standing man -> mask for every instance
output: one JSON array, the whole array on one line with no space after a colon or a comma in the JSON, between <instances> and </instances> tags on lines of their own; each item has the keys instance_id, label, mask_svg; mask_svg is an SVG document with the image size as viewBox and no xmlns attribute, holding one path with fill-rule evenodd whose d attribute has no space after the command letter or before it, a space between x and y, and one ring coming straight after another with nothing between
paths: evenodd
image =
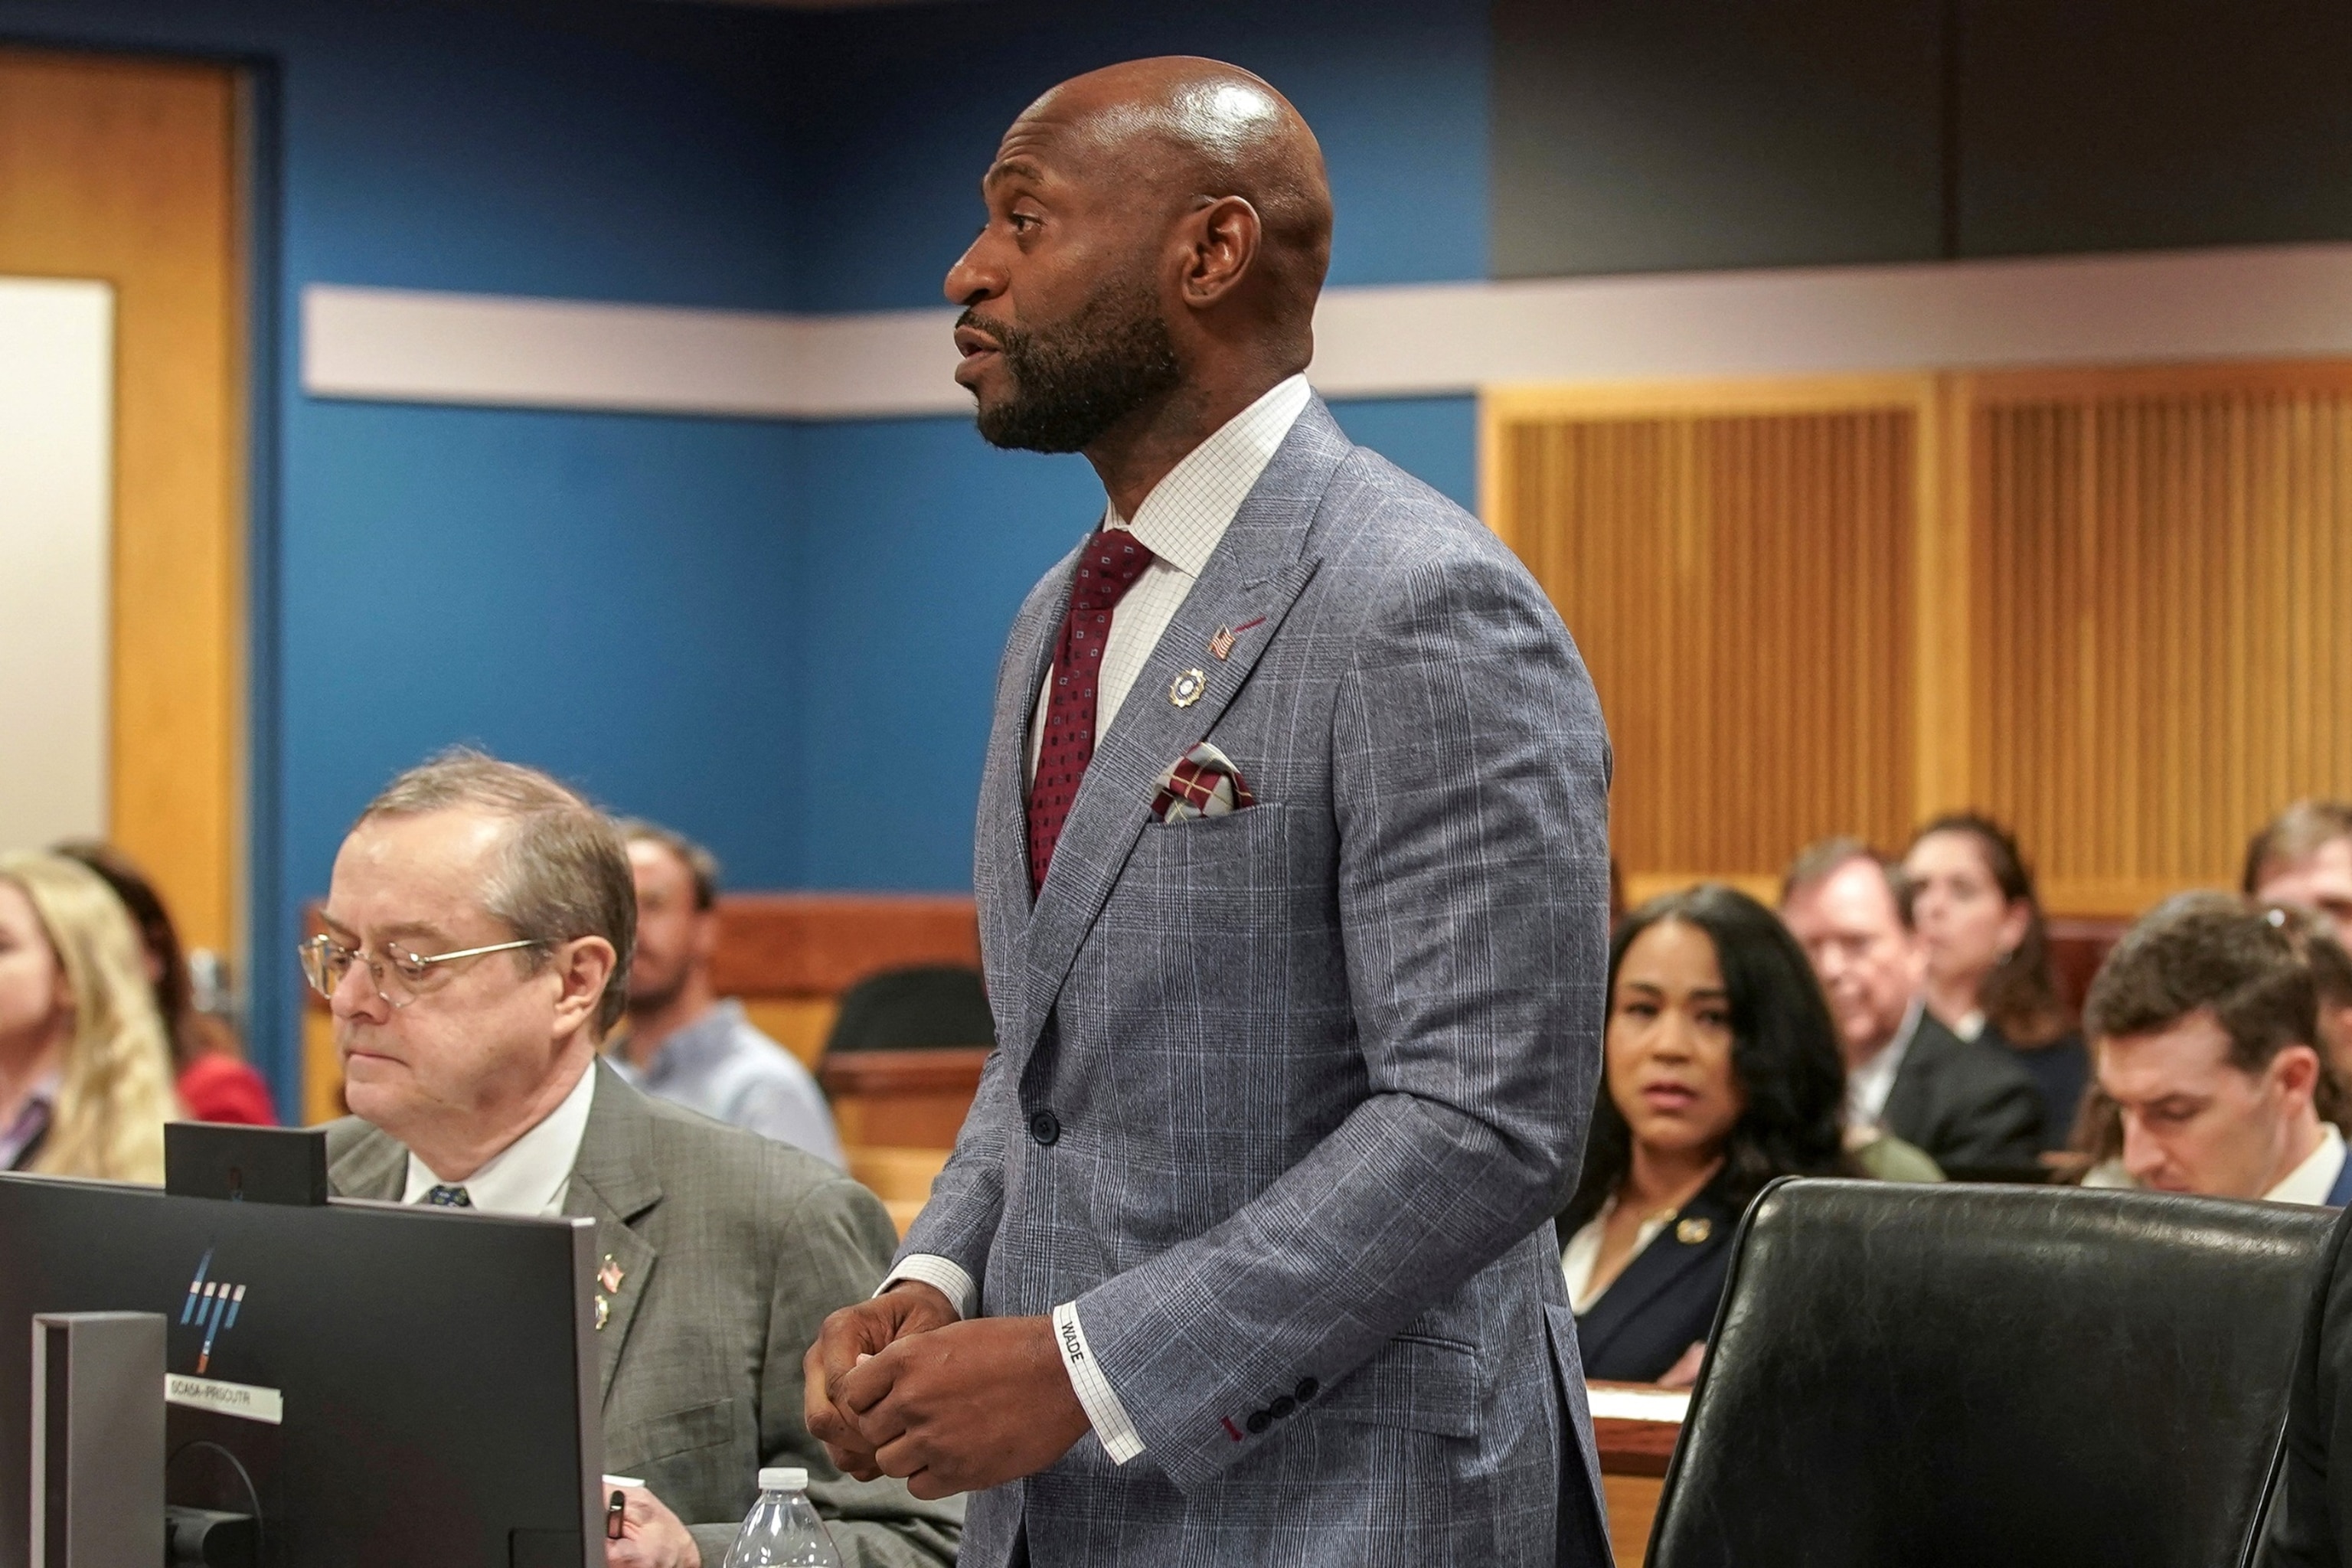
<instances>
[{"instance_id":1,"label":"standing man","mask_svg":"<svg viewBox=\"0 0 2352 1568\"><path fill-rule=\"evenodd\" d=\"M624 1078L641 1089L722 1121L803 1149L841 1170L846 1163L828 1104L816 1080L795 1057L751 1024L739 1001L718 998L710 973L719 934L719 864L709 849L676 832L643 820L628 819L619 825L627 849L637 901L637 945L628 973L625 1030L608 1058Z\"/></svg>"},{"instance_id":2,"label":"standing man","mask_svg":"<svg viewBox=\"0 0 2352 1568\"><path fill-rule=\"evenodd\" d=\"M988 223L946 280L981 433L998 447L1086 453L1109 494L1103 525L1039 582L1013 626L982 787L974 873L999 1042L958 1145L880 1297L834 1315L810 1356L809 1418L852 1474L903 1476L920 1497L974 1489L962 1561L973 1568L1452 1562L1517 1566L1607 1562L1580 1363L1549 1217L1573 1186L1597 1077L1606 954L1608 746L1591 685L1564 626L1528 573L1478 521L1345 437L1304 379L1332 219L1320 149L1293 107L1261 79L1209 60L1170 58L1098 70L1051 90L1013 122L982 183Z\"/></svg>"}]
</instances>

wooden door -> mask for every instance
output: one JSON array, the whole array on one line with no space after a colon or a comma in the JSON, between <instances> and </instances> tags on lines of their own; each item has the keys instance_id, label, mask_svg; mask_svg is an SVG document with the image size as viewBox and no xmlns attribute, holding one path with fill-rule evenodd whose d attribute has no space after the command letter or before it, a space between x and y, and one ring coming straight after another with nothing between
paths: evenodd
<instances>
[{"instance_id":1,"label":"wooden door","mask_svg":"<svg viewBox=\"0 0 2352 1568\"><path fill-rule=\"evenodd\" d=\"M211 65L9 48L0 50L0 274L102 279L115 289L115 413L108 793L110 837L149 868L169 900L187 944L236 953L243 927L245 298L239 143L240 84L234 69Z\"/></svg>"}]
</instances>

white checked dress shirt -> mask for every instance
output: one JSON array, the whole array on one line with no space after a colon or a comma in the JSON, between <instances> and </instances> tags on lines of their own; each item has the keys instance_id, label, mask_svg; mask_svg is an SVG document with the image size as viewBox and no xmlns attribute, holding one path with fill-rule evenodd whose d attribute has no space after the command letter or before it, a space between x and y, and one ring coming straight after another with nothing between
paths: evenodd
<instances>
[{"instance_id":1,"label":"white checked dress shirt","mask_svg":"<svg viewBox=\"0 0 2352 1568\"><path fill-rule=\"evenodd\" d=\"M1097 686L1095 735L1104 734L1236 513L1313 395L1303 374L1278 384L1187 454L1148 495L1130 521L1107 507L1102 527L1128 530L1156 556L1112 611ZM1121 1466L1145 1451L1130 1418L1092 1357L1074 1303L1063 1303L1052 1314L1055 1338L1078 1399L1109 1458ZM899 1262L881 1289L905 1279L929 1284L945 1295L961 1316L970 1317L977 1308L977 1286L957 1263L934 1255L915 1254ZM1034 775L1042 747L1052 674L1049 668L1034 710L1029 740L1028 770Z\"/></svg>"},{"instance_id":2,"label":"white checked dress shirt","mask_svg":"<svg viewBox=\"0 0 2352 1568\"><path fill-rule=\"evenodd\" d=\"M417 1205L436 1185L462 1186L473 1208L487 1213L517 1216L549 1216L561 1215L593 1103L595 1072L593 1061L569 1093L543 1118L462 1183L446 1183L412 1151L408 1156L404 1204Z\"/></svg>"}]
</instances>

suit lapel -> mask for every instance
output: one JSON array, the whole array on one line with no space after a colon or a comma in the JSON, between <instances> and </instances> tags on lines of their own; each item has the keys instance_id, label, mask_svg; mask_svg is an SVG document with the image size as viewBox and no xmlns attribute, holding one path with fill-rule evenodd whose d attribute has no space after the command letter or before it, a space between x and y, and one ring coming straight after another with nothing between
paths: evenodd
<instances>
[{"instance_id":1,"label":"suit lapel","mask_svg":"<svg viewBox=\"0 0 2352 1568\"><path fill-rule=\"evenodd\" d=\"M1242 506L1097 744L1062 833L1027 931L1024 1004L1016 1034L1003 1040L1012 1066L1026 1056L1144 826L1160 773L1210 732L1245 680L1316 570L1316 560L1302 557L1306 536L1336 469L1351 448L1318 397L1310 401ZM1220 662L1208 650L1216 631L1260 620ZM1201 697L1183 707L1172 700L1171 686L1186 671L1198 671L1206 682Z\"/></svg>"},{"instance_id":2,"label":"suit lapel","mask_svg":"<svg viewBox=\"0 0 2352 1568\"><path fill-rule=\"evenodd\" d=\"M1001 667L988 752L984 763L975 839L975 889L980 900L983 961L1000 1038L1012 1038L1020 1029L1015 1009L1023 999L1020 983L1032 905L1027 861L1026 798L1028 741L1038 693L1050 664L1053 644L1066 608L1077 551L1075 547L1032 591L1014 621Z\"/></svg>"},{"instance_id":3,"label":"suit lapel","mask_svg":"<svg viewBox=\"0 0 2352 1568\"><path fill-rule=\"evenodd\" d=\"M641 1097L600 1060L590 1115L564 1204L565 1214L593 1219L597 1229L598 1296L604 1301L602 1326L597 1329L600 1402L607 1398L638 1307L657 1259L657 1250L632 1226L659 1202L664 1194L653 1166L650 1111Z\"/></svg>"},{"instance_id":4,"label":"suit lapel","mask_svg":"<svg viewBox=\"0 0 2352 1568\"><path fill-rule=\"evenodd\" d=\"M1720 1248L1729 1245L1737 1218L1711 1184L1636 1255L1579 1322L1579 1338L1588 1358L1598 1358L1624 1327L1639 1320L1650 1304L1691 1272L1704 1266ZM1703 1219L1708 1227L1703 1238L1694 1243L1682 1240L1682 1224Z\"/></svg>"},{"instance_id":5,"label":"suit lapel","mask_svg":"<svg viewBox=\"0 0 2352 1568\"><path fill-rule=\"evenodd\" d=\"M404 1196L408 1153L406 1147L378 1129L370 1127L330 1165L330 1191L340 1196L397 1203Z\"/></svg>"}]
</instances>

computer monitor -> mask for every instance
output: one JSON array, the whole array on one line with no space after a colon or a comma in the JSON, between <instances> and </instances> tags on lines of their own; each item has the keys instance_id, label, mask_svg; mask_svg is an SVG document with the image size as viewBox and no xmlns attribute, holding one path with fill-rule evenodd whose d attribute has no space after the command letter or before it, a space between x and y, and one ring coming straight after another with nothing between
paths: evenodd
<instances>
[{"instance_id":1,"label":"computer monitor","mask_svg":"<svg viewBox=\"0 0 2352 1568\"><path fill-rule=\"evenodd\" d=\"M592 1318L594 1226L589 1219L521 1218L344 1200L312 1207L171 1195L154 1188L37 1176L0 1175L0 1568L29 1568L30 1320L35 1312L135 1310L167 1314L167 1501L261 1517L264 1568L600 1568L604 1557L595 1495L603 1458L597 1347Z\"/></svg>"}]
</instances>

